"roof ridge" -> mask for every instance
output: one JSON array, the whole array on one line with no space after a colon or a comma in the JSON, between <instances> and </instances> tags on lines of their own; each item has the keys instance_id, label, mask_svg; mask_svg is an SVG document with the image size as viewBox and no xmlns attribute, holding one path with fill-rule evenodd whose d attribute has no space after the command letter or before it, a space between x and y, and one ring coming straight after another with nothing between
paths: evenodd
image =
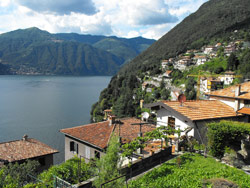
<instances>
[{"instance_id":1,"label":"roof ridge","mask_svg":"<svg viewBox=\"0 0 250 188\"><path fill-rule=\"evenodd\" d=\"M20 140L14 140L2 142L1 141L0 145L3 144L15 142L21 141L25 141L22 139L18 139ZM37 140L33 138L28 138L28 139L32 139Z\"/></svg>"},{"instance_id":2,"label":"roof ridge","mask_svg":"<svg viewBox=\"0 0 250 188\"><path fill-rule=\"evenodd\" d=\"M95 124L107 123L109 121L107 120L105 121L104 121L93 123L86 124L73 127L68 128L60 129L60 132L64 130L77 128L89 126L91 126Z\"/></svg>"}]
</instances>

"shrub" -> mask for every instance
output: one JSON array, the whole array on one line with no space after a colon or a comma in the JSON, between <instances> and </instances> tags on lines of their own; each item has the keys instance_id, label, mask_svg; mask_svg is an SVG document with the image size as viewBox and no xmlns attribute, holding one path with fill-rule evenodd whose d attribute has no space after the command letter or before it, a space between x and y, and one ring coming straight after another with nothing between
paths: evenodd
<instances>
[{"instance_id":1,"label":"shrub","mask_svg":"<svg viewBox=\"0 0 250 188\"><path fill-rule=\"evenodd\" d=\"M218 122L215 122L207 124L208 128L208 135L207 133L208 139L208 143L210 151L211 154L215 157L222 158L225 152L225 146L229 147L232 145L234 145L246 136L250 134L250 123L246 123L230 121L222 121Z\"/></svg>"}]
</instances>

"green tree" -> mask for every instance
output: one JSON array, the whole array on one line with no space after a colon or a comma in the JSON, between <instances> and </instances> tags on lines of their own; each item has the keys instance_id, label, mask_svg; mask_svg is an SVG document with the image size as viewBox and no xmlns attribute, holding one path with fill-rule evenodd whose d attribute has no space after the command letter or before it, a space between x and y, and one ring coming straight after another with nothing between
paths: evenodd
<instances>
[{"instance_id":1,"label":"green tree","mask_svg":"<svg viewBox=\"0 0 250 188\"><path fill-rule=\"evenodd\" d=\"M227 70L231 70L232 71L237 70L239 63L239 61L235 53L231 53L228 59L227 68Z\"/></svg>"},{"instance_id":2,"label":"green tree","mask_svg":"<svg viewBox=\"0 0 250 188\"><path fill-rule=\"evenodd\" d=\"M118 140L118 137L113 135L110 140L107 150L105 155L101 157L101 158L97 163L98 175L97 179L93 182L93 185L98 188L104 183L113 179L120 176L121 174L119 173L120 165L121 163L119 154L120 148L120 144ZM117 180L109 183L105 185L105 188L112 188L116 187L117 188L122 187L123 183L124 183L124 179L121 178Z\"/></svg>"},{"instance_id":3,"label":"green tree","mask_svg":"<svg viewBox=\"0 0 250 188\"><path fill-rule=\"evenodd\" d=\"M21 187L26 183L30 181L30 179L27 175L29 174L34 176L38 175L36 173L37 168L39 165L39 163L38 162L33 160L33 161L28 160L27 162L20 164L16 163L14 164L10 163L2 168L1 167L0 174L0 187L6 187L14 188Z\"/></svg>"},{"instance_id":4,"label":"green tree","mask_svg":"<svg viewBox=\"0 0 250 188\"><path fill-rule=\"evenodd\" d=\"M160 93L161 95L161 99L166 100L167 100L171 97L170 96L171 91L165 88L163 88Z\"/></svg>"},{"instance_id":5,"label":"green tree","mask_svg":"<svg viewBox=\"0 0 250 188\"><path fill-rule=\"evenodd\" d=\"M185 95L188 100L192 100L196 99L196 92L194 88L194 85L196 85L196 81L192 78L189 78L186 83L186 86Z\"/></svg>"}]
</instances>

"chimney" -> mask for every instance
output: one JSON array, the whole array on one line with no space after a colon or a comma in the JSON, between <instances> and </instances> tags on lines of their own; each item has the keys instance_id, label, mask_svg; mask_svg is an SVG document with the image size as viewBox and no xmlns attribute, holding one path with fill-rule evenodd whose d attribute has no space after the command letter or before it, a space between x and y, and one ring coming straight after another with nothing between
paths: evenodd
<instances>
[{"instance_id":1,"label":"chimney","mask_svg":"<svg viewBox=\"0 0 250 188\"><path fill-rule=\"evenodd\" d=\"M115 117L117 116L111 115L108 116L109 126L113 126L111 125L115 123Z\"/></svg>"},{"instance_id":2,"label":"chimney","mask_svg":"<svg viewBox=\"0 0 250 188\"><path fill-rule=\"evenodd\" d=\"M235 91L235 97L236 97L240 96L241 86L239 83L237 86L236 84ZM235 99L235 109L234 107L235 111L238 111L239 110L240 102L238 99Z\"/></svg>"},{"instance_id":3,"label":"chimney","mask_svg":"<svg viewBox=\"0 0 250 188\"><path fill-rule=\"evenodd\" d=\"M28 137L28 135L24 135L22 139L23 141L27 141Z\"/></svg>"},{"instance_id":4,"label":"chimney","mask_svg":"<svg viewBox=\"0 0 250 188\"><path fill-rule=\"evenodd\" d=\"M241 85L239 83L237 86L236 84L235 93L235 97L238 97L240 95Z\"/></svg>"}]
</instances>

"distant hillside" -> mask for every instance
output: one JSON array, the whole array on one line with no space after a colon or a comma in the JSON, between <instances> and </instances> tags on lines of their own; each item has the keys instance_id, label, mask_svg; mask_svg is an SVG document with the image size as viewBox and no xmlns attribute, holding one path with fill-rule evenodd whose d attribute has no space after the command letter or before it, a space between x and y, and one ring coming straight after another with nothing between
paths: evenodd
<instances>
[{"instance_id":1,"label":"distant hillside","mask_svg":"<svg viewBox=\"0 0 250 188\"><path fill-rule=\"evenodd\" d=\"M97 43L109 37L101 36L97 36L73 34L51 34L46 31L43 31L37 28L28 28L30 29L18 30L6 33L0 35L0 62L4 65L1 69L0 74L7 74L11 73L16 74L44 74L67 75L113 75L120 69L121 65L129 59L131 59L137 55L141 51L131 50L127 47L126 51L131 52L131 56L121 54L117 49L114 53ZM146 45L148 47L151 40L145 39L146 43L139 43L137 48L144 49L140 47ZM123 48L122 43L115 45L115 49ZM129 39L119 39L122 40L131 40ZM98 47L94 47L96 43Z\"/></svg>"},{"instance_id":2,"label":"distant hillside","mask_svg":"<svg viewBox=\"0 0 250 188\"><path fill-rule=\"evenodd\" d=\"M92 45L97 48L111 53L123 59L124 59L125 62L131 60L143 51L147 49L149 46L155 42L155 40L151 39L147 39L140 37L133 38L129 39L123 38L119 38L114 36L108 37L103 36L83 35L78 34L74 33L62 33L53 35L61 39L79 42Z\"/></svg>"},{"instance_id":3,"label":"distant hillside","mask_svg":"<svg viewBox=\"0 0 250 188\"><path fill-rule=\"evenodd\" d=\"M138 78L144 72L149 71L151 72L159 70L161 60L177 56L188 49L195 48L199 48L217 38L228 37L236 30L250 31L250 0L211 0L202 5L199 10L189 16L185 19L146 50L135 58L129 63L124 66L111 81L108 87L101 93L99 102L93 105L92 114L97 120L102 114L102 110L112 107L117 115L123 114L123 116L133 116L138 113L139 99L133 99L136 92L141 83ZM137 93L136 95L140 97L141 93Z\"/></svg>"}]
</instances>

